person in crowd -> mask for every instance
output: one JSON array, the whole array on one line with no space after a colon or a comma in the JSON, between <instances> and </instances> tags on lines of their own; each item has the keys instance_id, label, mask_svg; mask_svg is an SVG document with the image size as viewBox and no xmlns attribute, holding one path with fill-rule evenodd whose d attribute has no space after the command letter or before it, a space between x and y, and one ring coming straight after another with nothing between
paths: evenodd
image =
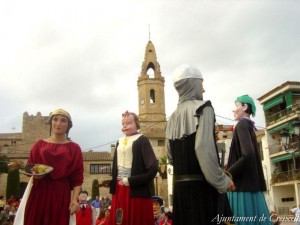
<instances>
[{"instance_id":1,"label":"person in crowd","mask_svg":"<svg viewBox=\"0 0 300 225\"><path fill-rule=\"evenodd\" d=\"M7 199L7 204L10 204L8 205L13 206L13 204L16 208L17 207L19 206L19 202L18 198L17 198L13 195L12 194L8 200Z\"/></svg>"},{"instance_id":2,"label":"person in crowd","mask_svg":"<svg viewBox=\"0 0 300 225\"><path fill-rule=\"evenodd\" d=\"M97 218L100 212L101 204L101 200L100 202L99 196L95 196L95 199L92 201L90 205L92 206L92 210L94 210L94 213L96 217Z\"/></svg>"},{"instance_id":3,"label":"person in crowd","mask_svg":"<svg viewBox=\"0 0 300 225\"><path fill-rule=\"evenodd\" d=\"M104 209L105 207L106 209L105 205L105 201L104 197L102 197L100 203L101 201L101 207L99 207Z\"/></svg>"},{"instance_id":4,"label":"person in crowd","mask_svg":"<svg viewBox=\"0 0 300 225\"><path fill-rule=\"evenodd\" d=\"M101 217L103 218L97 220L96 225L109 225L110 223L110 210L109 208L105 208L104 211L104 217Z\"/></svg>"},{"instance_id":5,"label":"person in crowd","mask_svg":"<svg viewBox=\"0 0 300 225\"><path fill-rule=\"evenodd\" d=\"M106 208L101 208L98 216L96 221L96 225L99 225L100 221L105 217L105 214Z\"/></svg>"},{"instance_id":6,"label":"person in crowd","mask_svg":"<svg viewBox=\"0 0 300 225\"><path fill-rule=\"evenodd\" d=\"M295 220L294 218L295 225L300 225L300 203L298 207L293 207L291 210L291 211L295 216Z\"/></svg>"},{"instance_id":7,"label":"person in crowd","mask_svg":"<svg viewBox=\"0 0 300 225\"><path fill-rule=\"evenodd\" d=\"M11 214L10 212L9 217L9 221L11 225L15 224L14 223L15 218L16 214Z\"/></svg>"},{"instance_id":8,"label":"person in crowd","mask_svg":"<svg viewBox=\"0 0 300 225\"><path fill-rule=\"evenodd\" d=\"M4 197L2 194L0 197L0 213L4 208L5 204Z\"/></svg>"},{"instance_id":9,"label":"person in crowd","mask_svg":"<svg viewBox=\"0 0 300 225\"><path fill-rule=\"evenodd\" d=\"M154 221L154 225L159 225L161 221L165 220L164 219L162 210L163 204L163 199L159 196L152 196L153 206Z\"/></svg>"},{"instance_id":10,"label":"person in crowd","mask_svg":"<svg viewBox=\"0 0 300 225\"><path fill-rule=\"evenodd\" d=\"M42 176L33 176L33 183L27 201L24 203L26 206L24 211L18 209L15 221L17 225L23 218L22 213L24 213L24 225L69 225L70 218L70 214L74 214L80 208L77 200L83 181L83 162L82 153L79 145L69 139L68 134L73 124L69 113L62 109L57 109L49 115L50 134L49 138L37 141L32 148L28 160L28 164L43 164L54 168L51 172Z\"/></svg>"},{"instance_id":11,"label":"person in crowd","mask_svg":"<svg viewBox=\"0 0 300 225\"><path fill-rule=\"evenodd\" d=\"M95 208L100 208L101 206L101 202L99 198L99 196L95 196L95 198L91 203L90 205Z\"/></svg>"},{"instance_id":12,"label":"person in crowd","mask_svg":"<svg viewBox=\"0 0 300 225\"><path fill-rule=\"evenodd\" d=\"M159 225L172 225L172 212L170 211L165 211L163 214L163 219L164 220L160 221Z\"/></svg>"},{"instance_id":13,"label":"person in crowd","mask_svg":"<svg viewBox=\"0 0 300 225\"><path fill-rule=\"evenodd\" d=\"M79 196L79 200L80 210L76 212L76 225L92 225L95 223L92 221L96 220L91 205L90 205L87 203L88 193L87 191L80 191Z\"/></svg>"},{"instance_id":14,"label":"person in crowd","mask_svg":"<svg viewBox=\"0 0 300 225\"><path fill-rule=\"evenodd\" d=\"M9 215L11 216L15 216L17 212L17 209L14 205L10 207L10 210Z\"/></svg>"},{"instance_id":15,"label":"person in crowd","mask_svg":"<svg viewBox=\"0 0 300 225\"><path fill-rule=\"evenodd\" d=\"M232 140L228 160L227 169L233 179L236 188L233 192L229 192L228 195L230 203L234 216L246 218L258 218L251 224L272 224L271 220L263 221L258 221L261 216L271 217L265 200L263 192L266 191L266 187L259 150L255 132L257 130L253 122L250 118L250 115L255 116L256 108L253 99L248 95L243 95L236 98L233 113L234 119L238 121L234 128ZM237 225L248 224L248 223L242 221L240 222L236 222Z\"/></svg>"},{"instance_id":16,"label":"person in crowd","mask_svg":"<svg viewBox=\"0 0 300 225\"><path fill-rule=\"evenodd\" d=\"M9 204L5 205L3 210L4 211L0 212L0 225L5 225L9 222L10 216L9 218L10 206L8 205Z\"/></svg>"},{"instance_id":17,"label":"person in crowd","mask_svg":"<svg viewBox=\"0 0 300 225\"><path fill-rule=\"evenodd\" d=\"M110 183L110 192L112 195L111 211L110 220L112 225L119 224L125 225L134 224L153 225L152 194L153 180L158 171L158 162L148 138L138 132L140 125L138 116L135 113L126 111L122 116L122 132L126 135L119 139L116 145L116 150L114 155L112 171L112 180Z\"/></svg>"},{"instance_id":18,"label":"person in crowd","mask_svg":"<svg viewBox=\"0 0 300 225\"><path fill-rule=\"evenodd\" d=\"M167 155L169 163L173 165L174 175L173 210L173 225L192 224L219 224L215 216L222 215L228 217L232 216L228 200L225 193L234 189L234 183L224 171L220 165L219 157L215 139L215 115L214 110L210 101L203 101L203 95L204 91L203 84L203 76L195 65L185 64L178 67L175 71L173 77L174 86L178 93L179 97L177 108L173 113L167 123L166 131L167 145Z\"/></svg>"},{"instance_id":19,"label":"person in crowd","mask_svg":"<svg viewBox=\"0 0 300 225\"><path fill-rule=\"evenodd\" d=\"M107 195L104 200L105 204L105 208L108 208L111 204L111 200Z\"/></svg>"}]
</instances>

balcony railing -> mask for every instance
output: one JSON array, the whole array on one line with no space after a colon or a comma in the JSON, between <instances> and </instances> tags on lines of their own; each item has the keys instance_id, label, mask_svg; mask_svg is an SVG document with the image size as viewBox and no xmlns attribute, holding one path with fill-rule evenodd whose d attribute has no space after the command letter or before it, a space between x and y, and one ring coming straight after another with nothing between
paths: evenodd
<instances>
[{"instance_id":1,"label":"balcony railing","mask_svg":"<svg viewBox=\"0 0 300 225\"><path fill-rule=\"evenodd\" d=\"M297 108L299 108L300 106L299 104L295 104L297 105L294 105L290 108L282 110L278 112L268 116L266 116L266 125L268 126L285 119L288 117L296 114Z\"/></svg>"},{"instance_id":2,"label":"balcony railing","mask_svg":"<svg viewBox=\"0 0 300 225\"><path fill-rule=\"evenodd\" d=\"M272 184L291 181L298 180L300 180L300 169L296 169L298 170L292 170L281 172L273 172L272 177Z\"/></svg>"}]
</instances>

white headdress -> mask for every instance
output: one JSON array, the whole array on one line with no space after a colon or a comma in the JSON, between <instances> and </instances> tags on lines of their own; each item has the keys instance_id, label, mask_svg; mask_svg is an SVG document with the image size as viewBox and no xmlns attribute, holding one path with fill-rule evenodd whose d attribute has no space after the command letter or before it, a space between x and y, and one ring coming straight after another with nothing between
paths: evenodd
<instances>
[{"instance_id":1,"label":"white headdress","mask_svg":"<svg viewBox=\"0 0 300 225\"><path fill-rule=\"evenodd\" d=\"M174 85L177 81L184 79L191 78L198 78L203 80L203 77L200 71L196 66L188 64L183 64L176 69L173 74L173 81Z\"/></svg>"}]
</instances>

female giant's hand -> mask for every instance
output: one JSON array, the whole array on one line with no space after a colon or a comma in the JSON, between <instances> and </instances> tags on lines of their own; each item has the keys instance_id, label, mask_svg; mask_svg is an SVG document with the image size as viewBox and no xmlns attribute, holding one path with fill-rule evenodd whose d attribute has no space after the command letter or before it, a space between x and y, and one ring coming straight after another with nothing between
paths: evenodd
<instances>
[{"instance_id":1,"label":"female giant's hand","mask_svg":"<svg viewBox=\"0 0 300 225\"><path fill-rule=\"evenodd\" d=\"M72 215L80 210L80 207L78 202L73 200L73 202L72 200L69 207L70 213Z\"/></svg>"}]
</instances>

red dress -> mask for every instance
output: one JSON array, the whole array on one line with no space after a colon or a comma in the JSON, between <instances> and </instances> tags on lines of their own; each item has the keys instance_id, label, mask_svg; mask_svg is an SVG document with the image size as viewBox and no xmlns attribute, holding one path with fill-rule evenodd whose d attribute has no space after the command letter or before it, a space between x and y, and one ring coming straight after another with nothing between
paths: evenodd
<instances>
[{"instance_id":1,"label":"red dress","mask_svg":"<svg viewBox=\"0 0 300 225\"><path fill-rule=\"evenodd\" d=\"M83 162L82 153L79 145L73 142L62 144L49 143L42 140L36 142L31 151L28 163L32 163L45 164L53 167L54 168L52 172L46 175L41 179L34 179L32 188L26 205L24 219L24 225L69 225L70 214L69 207L71 199L71 190L76 186L80 186L83 182Z\"/></svg>"}]
</instances>

